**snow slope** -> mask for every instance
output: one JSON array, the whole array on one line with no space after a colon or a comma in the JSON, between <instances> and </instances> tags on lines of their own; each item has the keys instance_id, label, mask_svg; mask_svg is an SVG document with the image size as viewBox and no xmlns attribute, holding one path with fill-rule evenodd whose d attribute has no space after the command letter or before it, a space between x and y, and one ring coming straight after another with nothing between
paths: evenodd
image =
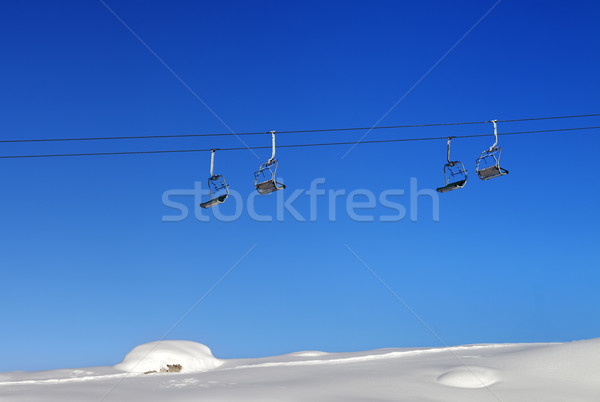
<instances>
[{"instance_id":1,"label":"snow slope","mask_svg":"<svg viewBox=\"0 0 600 402\"><path fill-rule=\"evenodd\" d=\"M98 367L70 370L0 373L0 401L128 401L132 400L157 401L453 401L600 401L600 339L564 343L542 344L489 344L460 346L445 348L419 348L387 349L350 353L299 352L281 356L253 359L221 360L214 358L206 346L192 342L182 341L153 342L136 348L114 367ZM139 372L160 369L170 364L182 364L182 372L144 374Z\"/></svg>"}]
</instances>

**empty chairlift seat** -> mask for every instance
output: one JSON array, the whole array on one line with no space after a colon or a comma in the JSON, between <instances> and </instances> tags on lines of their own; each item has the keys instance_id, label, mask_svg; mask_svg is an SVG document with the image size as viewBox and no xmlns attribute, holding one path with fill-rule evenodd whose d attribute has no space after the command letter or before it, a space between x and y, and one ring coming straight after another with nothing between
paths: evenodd
<instances>
[{"instance_id":1,"label":"empty chairlift seat","mask_svg":"<svg viewBox=\"0 0 600 402\"><path fill-rule=\"evenodd\" d=\"M285 185L276 181L274 178L274 173L272 173L268 166L262 167L261 165L261 169L255 173L255 186L258 192L263 195L271 193L278 190L284 189ZM277 163L276 159L274 162ZM267 179L265 178L271 176ZM276 168L273 170L276 171Z\"/></svg>"},{"instance_id":2,"label":"empty chairlift seat","mask_svg":"<svg viewBox=\"0 0 600 402\"><path fill-rule=\"evenodd\" d=\"M215 148L211 152L211 166L210 173L211 175L208 180L208 186L209 190L210 198L209 200L200 204L201 207L206 209L222 203L226 200L229 194L229 187L222 175L215 175L213 171L214 169L214 162Z\"/></svg>"},{"instance_id":3,"label":"empty chairlift seat","mask_svg":"<svg viewBox=\"0 0 600 402\"><path fill-rule=\"evenodd\" d=\"M490 121L494 124L494 130L495 142L491 147L483 151L476 162L476 173L481 180L487 180L508 174L508 170L500 167L500 161L501 147L497 146L498 139L497 128L497 120Z\"/></svg>"},{"instance_id":4,"label":"empty chairlift seat","mask_svg":"<svg viewBox=\"0 0 600 402\"><path fill-rule=\"evenodd\" d=\"M228 194L226 194L213 198L210 199L210 200L200 204L201 207L206 209L219 204L224 203L228 196Z\"/></svg>"},{"instance_id":5,"label":"empty chairlift seat","mask_svg":"<svg viewBox=\"0 0 600 402\"><path fill-rule=\"evenodd\" d=\"M478 175L481 180L486 180L498 177L503 175L508 174L508 170L507 170L496 165L491 166L480 169L476 169L476 171Z\"/></svg>"},{"instance_id":6,"label":"empty chairlift seat","mask_svg":"<svg viewBox=\"0 0 600 402\"><path fill-rule=\"evenodd\" d=\"M446 184L445 186L436 189L437 192L443 193L464 187L467 181L467 176L466 171L462 162L458 161L452 161L444 166L444 173Z\"/></svg>"},{"instance_id":7,"label":"empty chairlift seat","mask_svg":"<svg viewBox=\"0 0 600 402\"><path fill-rule=\"evenodd\" d=\"M467 176L467 172L462 162L458 161L450 161L450 146L452 137L448 137L447 144L447 162L444 166L443 170L444 170L445 185L436 189L439 193L444 193L461 188L465 186L468 178Z\"/></svg>"},{"instance_id":8,"label":"empty chairlift seat","mask_svg":"<svg viewBox=\"0 0 600 402\"><path fill-rule=\"evenodd\" d=\"M255 180L254 182L257 192L262 195L266 195L278 190L284 189L285 185L276 181L275 179L278 165L278 160L274 159L275 155L275 131L271 131L272 139L272 156L268 161L260 166L259 170L254 173Z\"/></svg>"}]
</instances>

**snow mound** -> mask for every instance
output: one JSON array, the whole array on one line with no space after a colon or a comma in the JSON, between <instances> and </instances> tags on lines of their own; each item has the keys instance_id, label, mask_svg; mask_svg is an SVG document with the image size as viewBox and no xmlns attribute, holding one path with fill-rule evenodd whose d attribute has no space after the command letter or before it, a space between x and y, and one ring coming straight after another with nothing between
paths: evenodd
<instances>
[{"instance_id":1,"label":"snow mound","mask_svg":"<svg viewBox=\"0 0 600 402\"><path fill-rule=\"evenodd\" d=\"M459 388L481 388L489 386L499 381L496 371L485 367L465 366L460 366L442 374L437 379L438 383L448 386Z\"/></svg>"},{"instance_id":2,"label":"snow mound","mask_svg":"<svg viewBox=\"0 0 600 402\"><path fill-rule=\"evenodd\" d=\"M126 372L135 373L177 371L185 373L204 371L216 368L224 363L213 356L211 350L206 346L202 344L190 341L157 341L144 344L136 347L126 355L122 362L113 367ZM176 370L169 370L179 365Z\"/></svg>"}]
</instances>

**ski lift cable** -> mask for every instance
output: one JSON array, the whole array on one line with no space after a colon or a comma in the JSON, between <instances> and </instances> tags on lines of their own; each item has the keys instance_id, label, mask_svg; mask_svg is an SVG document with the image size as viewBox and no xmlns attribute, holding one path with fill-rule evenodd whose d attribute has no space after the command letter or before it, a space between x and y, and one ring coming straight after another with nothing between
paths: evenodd
<instances>
[{"instance_id":1,"label":"ski lift cable","mask_svg":"<svg viewBox=\"0 0 600 402\"><path fill-rule=\"evenodd\" d=\"M179 134L152 135L132 136L89 137L67 138L14 139L0 140L0 143L21 143L44 142L92 141L115 140L165 139L170 138L184 138L207 137L261 135L272 133L268 131L266 132L219 133ZM420 124L365 127L332 128L324 129L293 130L281 131L277 131L278 134L293 134L308 133L331 132L384 129L410 128L448 126L467 125L486 124L491 121L486 121L457 122L443 123L436 123ZM538 117L517 119L497 120L504 123L532 121L593 117L599 117L600 113L596 114L587 114L558 116Z\"/></svg>"},{"instance_id":2,"label":"ski lift cable","mask_svg":"<svg viewBox=\"0 0 600 402\"><path fill-rule=\"evenodd\" d=\"M61 157L96 156L129 155L154 154L180 153L203 152L210 152L215 148L206 148L204 149L185 149L163 150L128 151L106 152L75 153L61 154L41 154L19 155L6 155L0 156L0 159L42 158ZM498 136L509 135L516 135L575 131L600 129L600 126L567 128L540 130L498 133ZM448 136L442 136L440 137L406 138L396 139L362 141L358 144L371 144L401 142L426 141L435 140L448 140ZM309 147L332 146L351 145L356 143L353 141L345 142L312 143L302 144L290 144L278 145L279 148L294 148ZM272 145L267 146L240 147L220 148L216 149L220 151L233 151L251 149L272 149ZM491 134L483 134L461 135L450 136L452 138L468 138L487 137Z\"/></svg>"}]
</instances>

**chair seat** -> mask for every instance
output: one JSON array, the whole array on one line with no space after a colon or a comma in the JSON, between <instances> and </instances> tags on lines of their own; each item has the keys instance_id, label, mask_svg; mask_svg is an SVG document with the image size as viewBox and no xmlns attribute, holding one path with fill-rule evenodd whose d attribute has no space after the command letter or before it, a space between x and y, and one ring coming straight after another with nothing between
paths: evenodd
<instances>
[{"instance_id":1,"label":"chair seat","mask_svg":"<svg viewBox=\"0 0 600 402\"><path fill-rule=\"evenodd\" d=\"M226 199L228 195L227 194L212 199L206 202L200 204L201 207L206 209L211 207L215 205L223 203Z\"/></svg>"},{"instance_id":2,"label":"chair seat","mask_svg":"<svg viewBox=\"0 0 600 402\"><path fill-rule=\"evenodd\" d=\"M464 187L465 183L466 185L466 180L461 180L459 181L450 183L443 187L439 188L436 189L437 192L443 193Z\"/></svg>"},{"instance_id":3,"label":"chair seat","mask_svg":"<svg viewBox=\"0 0 600 402\"><path fill-rule=\"evenodd\" d=\"M272 179L259 183L257 183L256 186L257 191L261 194L268 194L281 189L285 188L285 185L275 182L276 181Z\"/></svg>"},{"instance_id":4,"label":"chair seat","mask_svg":"<svg viewBox=\"0 0 600 402\"><path fill-rule=\"evenodd\" d=\"M492 166L490 166L483 169L477 171L478 176L482 180L486 180L508 174L507 170L503 169L496 165Z\"/></svg>"}]
</instances>

